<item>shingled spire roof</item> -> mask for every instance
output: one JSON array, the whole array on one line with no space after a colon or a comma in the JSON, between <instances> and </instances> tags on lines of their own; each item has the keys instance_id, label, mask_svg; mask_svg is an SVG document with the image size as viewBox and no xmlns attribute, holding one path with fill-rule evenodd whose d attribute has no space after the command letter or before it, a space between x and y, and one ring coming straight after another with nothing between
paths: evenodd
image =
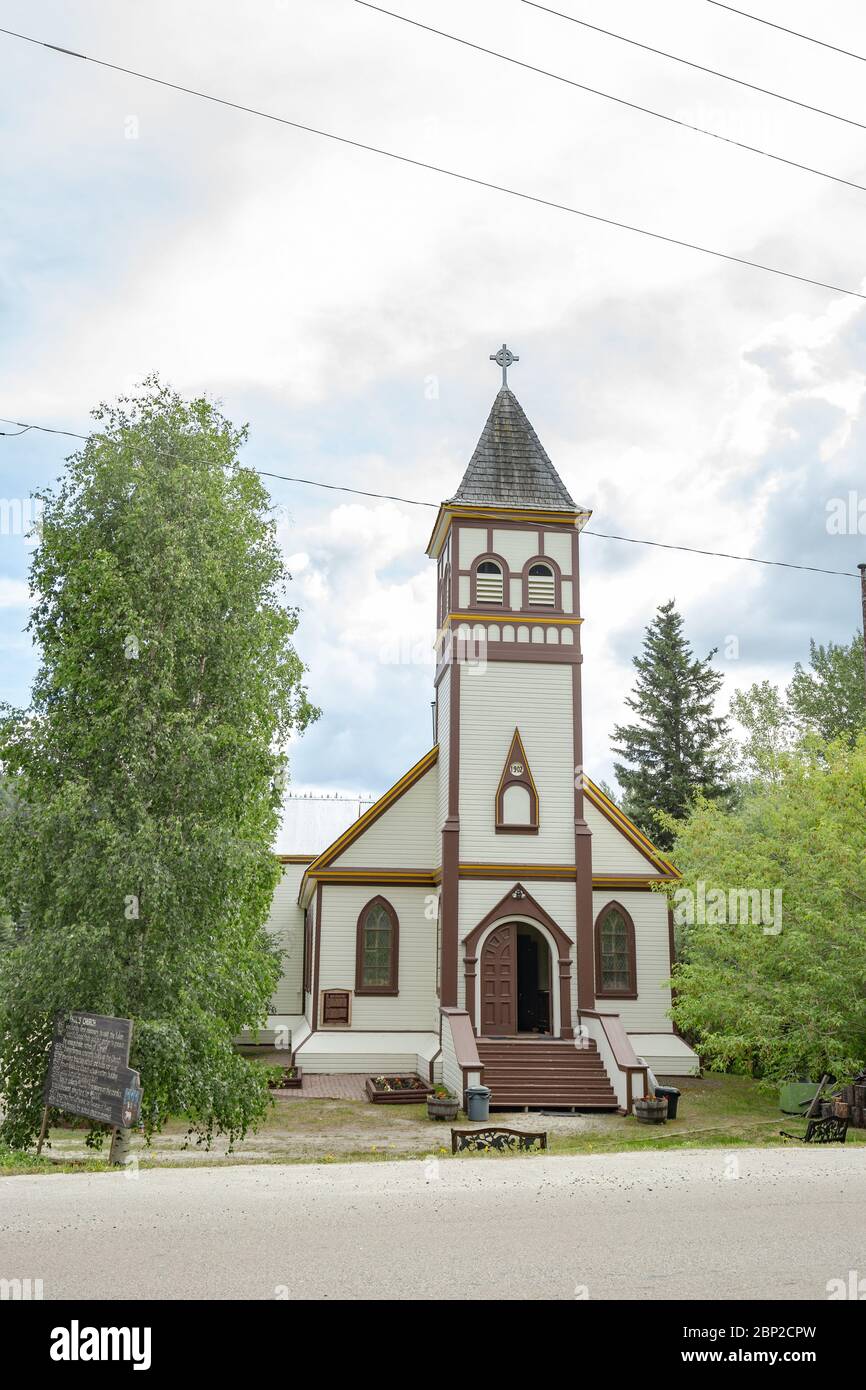
<instances>
[{"instance_id":1,"label":"shingled spire roof","mask_svg":"<svg viewBox=\"0 0 866 1390\"><path fill-rule=\"evenodd\" d=\"M513 392L505 385L497 395L482 433L453 501L473 505L488 505L561 510L578 510Z\"/></svg>"}]
</instances>

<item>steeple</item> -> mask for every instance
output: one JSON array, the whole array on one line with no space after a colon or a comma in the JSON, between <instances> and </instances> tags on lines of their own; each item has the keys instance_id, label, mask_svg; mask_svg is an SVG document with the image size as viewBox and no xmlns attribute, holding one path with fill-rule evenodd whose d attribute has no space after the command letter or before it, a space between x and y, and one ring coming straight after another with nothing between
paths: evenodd
<instances>
[{"instance_id":1,"label":"steeple","mask_svg":"<svg viewBox=\"0 0 866 1390\"><path fill-rule=\"evenodd\" d=\"M483 430L459 487L451 501L477 506L487 505L577 511L576 506L513 392L505 385L498 392Z\"/></svg>"}]
</instances>

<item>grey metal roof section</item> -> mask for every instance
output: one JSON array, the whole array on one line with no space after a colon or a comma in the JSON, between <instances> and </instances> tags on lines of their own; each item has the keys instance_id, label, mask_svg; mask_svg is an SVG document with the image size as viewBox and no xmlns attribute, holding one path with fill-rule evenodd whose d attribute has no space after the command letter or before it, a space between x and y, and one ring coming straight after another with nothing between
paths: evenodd
<instances>
[{"instance_id":1,"label":"grey metal roof section","mask_svg":"<svg viewBox=\"0 0 866 1390\"><path fill-rule=\"evenodd\" d=\"M451 501L475 505L501 505L528 508L578 510L513 392L505 386L498 392L481 436L459 487Z\"/></svg>"},{"instance_id":2,"label":"grey metal roof section","mask_svg":"<svg viewBox=\"0 0 866 1390\"><path fill-rule=\"evenodd\" d=\"M329 846L373 804L373 800L364 797L324 799L300 796L285 799L282 819L274 847L276 853L317 855Z\"/></svg>"}]
</instances>

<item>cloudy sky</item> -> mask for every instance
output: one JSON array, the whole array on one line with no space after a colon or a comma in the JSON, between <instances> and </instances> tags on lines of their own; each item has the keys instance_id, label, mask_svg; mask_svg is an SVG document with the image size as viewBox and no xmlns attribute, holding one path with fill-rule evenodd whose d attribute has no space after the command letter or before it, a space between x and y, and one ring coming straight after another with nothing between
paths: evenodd
<instances>
[{"instance_id":1,"label":"cloudy sky","mask_svg":"<svg viewBox=\"0 0 866 1390\"><path fill-rule=\"evenodd\" d=\"M86 432L91 407L132 387L154 369L185 393L209 392L252 431L246 461L258 468L435 502L454 493L499 383L488 355L505 339L521 355L510 381L572 493L600 531L849 570L866 557L866 535L828 533L828 504L853 492L866 511L866 305L862 300L749 269L424 171L1 36L3 173L0 233L0 415ZM349 0L289 0L68 4L7 0L5 28L385 149L851 290L866 292L866 193L657 120L393 20ZM296 638L323 719L292 751L295 790L381 792L429 746L434 579L424 552L433 512L273 481L272 493L302 621ZM511 0L393 0L398 12L532 64L866 186L866 102L862 64L698 0L551 0L566 12L849 118L849 125L682 66ZM859 622L857 581L696 557L586 536L582 543L587 762L594 777L610 777L609 733L631 684L630 661L657 604L676 598L696 650L718 647L727 691L764 677L783 681L814 638L847 640ZM19 535L0 534L0 698L26 705L36 659L26 635L28 546ZM818 9L802 0L743 0L744 8L866 55L866 14L851 0ZM0 440L0 495L14 500L55 479L73 442L33 433Z\"/></svg>"}]
</instances>

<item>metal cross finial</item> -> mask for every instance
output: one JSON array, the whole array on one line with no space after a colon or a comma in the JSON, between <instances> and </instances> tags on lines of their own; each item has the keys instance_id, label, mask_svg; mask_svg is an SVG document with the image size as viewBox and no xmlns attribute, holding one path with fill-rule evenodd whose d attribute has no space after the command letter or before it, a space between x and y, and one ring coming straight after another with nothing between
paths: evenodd
<instances>
[{"instance_id":1,"label":"metal cross finial","mask_svg":"<svg viewBox=\"0 0 866 1390\"><path fill-rule=\"evenodd\" d=\"M491 354L489 360L495 361L502 368L502 388L507 390L507 372L508 368L511 364L520 360L519 355L511 353L504 342L502 346L495 354Z\"/></svg>"}]
</instances>

